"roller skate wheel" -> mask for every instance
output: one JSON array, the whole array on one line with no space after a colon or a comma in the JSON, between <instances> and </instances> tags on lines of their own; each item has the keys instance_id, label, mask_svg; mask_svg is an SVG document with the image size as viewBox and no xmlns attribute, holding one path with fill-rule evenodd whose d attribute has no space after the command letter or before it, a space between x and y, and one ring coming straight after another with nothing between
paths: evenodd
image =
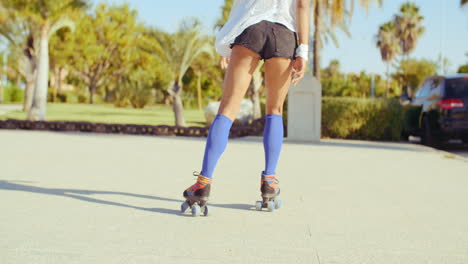
<instances>
[{"instance_id":1,"label":"roller skate wheel","mask_svg":"<svg viewBox=\"0 0 468 264\"><path fill-rule=\"evenodd\" d=\"M275 210L275 203L273 201L269 201L267 204L267 207L270 212L276 211Z\"/></svg>"},{"instance_id":2,"label":"roller skate wheel","mask_svg":"<svg viewBox=\"0 0 468 264\"><path fill-rule=\"evenodd\" d=\"M184 202L183 204L182 202L181 209L181 213L183 213L191 206L187 203L189 202Z\"/></svg>"},{"instance_id":3,"label":"roller skate wheel","mask_svg":"<svg viewBox=\"0 0 468 264\"><path fill-rule=\"evenodd\" d=\"M282 205L282 201L280 200L275 200L275 207L276 209L280 209Z\"/></svg>"},{"instance_id":4,"label":"roller skate wheel","mask_svg":"<svg viewBox=\"0 0 468 264\"><path fill-rule=\"evenodd\" d=\"M194 204L191 209L192 216L195 217L200 216L201 212L201 209L199 205L198 204Z\"/></svg>"},{"instance_id":5,"label":"roller skate wheel","mask_svg":"<svg viewBox=\"0 0 468 264\"><path fill-rule=\"evenodd\" d=\"M203 214L204 216L208 216L209 214L209 210L208 206L205 205L203 208Z\"/></svg>"},{"instance_id":6,"label":"roller skate wheel","mask_svg":"<svg viewBox=\"0 0 468 264\"><path fill-rule=\"evenodd\" d=\"M263 202L261 201L257 201L255 204L255 208L257 211L261 211L263 206Z\"/></svg>"}]
</instances>

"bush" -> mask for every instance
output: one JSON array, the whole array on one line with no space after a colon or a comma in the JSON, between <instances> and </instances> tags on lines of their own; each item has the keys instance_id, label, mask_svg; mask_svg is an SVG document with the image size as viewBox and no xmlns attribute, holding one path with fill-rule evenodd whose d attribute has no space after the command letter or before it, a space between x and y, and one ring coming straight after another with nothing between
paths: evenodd
<instances>
[{"instance_id":1,"label":"bush","mask_svg":"<svg viewBox=\"0 0 468 264\"><path fill-rule=\"evenodd\" d=\"M141 85L136 84L134 88L131 91L130 101L132 106L135 108L144 108L150 101L152 97L151 88L145 87Z\"/></svg>"},{"instance_id":2,"label":"bush","mask_svg":"<svg viewBox=\"0 0 468 264\"><path fill-rule=\"evenodd\" d=\"M398 100L399 99L371 99L349 98L344 98L324 97L322 101L322 136L334 138L356 139L379 140L400 140L402 127L403 109Z\"/></svg>"},{"instance_id":3,"label":"bush","mask_svg":"<svg viewBox=\"0 0 468 264\"><path fill-rule=\"evenodd\" d=\"M88 99L86 95L82 94L78 94L77 97L77 102L81 104L83 103L87 103L88 101Z\"/></svg>"},{"instance_id":4,"label":"bush","mask_svg":"<svg viewBox=\"0 0 468 264\"><path fill-rule=\"evenodd\" d=\"M19 103L23 102L24 98L24 91L16 86L17 85L9 85L11 86L4 87L3 96L4 103Z\"/></svg>"},{"instance_id":5,"label":"bush","mask_svg":"<svg viewBox=\"0 0 468 264\"><path fill-rule=\"evenodd\" d=\"M321 133L323 137L350 139L377 140L388 140L397 141L401 139L401 134L405 121L404 111L398 99L379 99L361 98L339 97L322 97L322 119L321 123L322 129ZM286 98L283 108L283 119L285 124L287 124L287 118L288 106ZM262 113L265 113L265 98L261 97L261 103Z\"/></svg>"}]
</instances>

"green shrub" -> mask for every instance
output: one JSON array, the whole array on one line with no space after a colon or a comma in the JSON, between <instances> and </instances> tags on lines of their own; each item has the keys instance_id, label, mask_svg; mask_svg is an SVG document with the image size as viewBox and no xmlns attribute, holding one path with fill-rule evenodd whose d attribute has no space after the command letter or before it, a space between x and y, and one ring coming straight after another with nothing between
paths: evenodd
<instances>
[{"instance_id":1,"label":"green shrub","mask_svg":"<svg viewBox=\"0 0 468 264\"><path fill-rule=\"evenodd\" d=\"M88 99L86 95L82 94L78 94L77 97L77 102L80 103L87 103L88 101Z\"/></svg>"},{"instance_id":2,"label":"green shrub","mask_svg":"<svg viewBox=\"0 0 468 264\"><path fill-rule=\"evenodd\" d=\"M3 99L5 103L18 103L23 102L24 98L24 91L16 86L17 85L9 85L11 86L4 87Z\"/></svg>"},{"instance_id":3,"label":"green shrub","mask_svg":"<svg viewBox=\"0 0 468 264\"><path fill-rule=\"evenodd\" d=\"M322 137L353 139L384 140L399 140L401 135L403 113L403 109L397 99L372 99L346 98L324 97L322 101Z\"/></svg>"},{"instance_id":4,"label":"green shrub","mask_svg":"<svg viewBox=\"0 0 468 264\"><path fill-rule=\"evenodd\" d=\"M321 122L322 128L321 133L323 137L350 139L379 140L387 140L398 141L401 137L402 128L405 122L403 112L403 108L397 99L381 99L361 98L339 97L322 97L322 118ZM283 107L283 119L285 124L287 124L288 109L287 98ZM262 113L265 113L265 98L261 97L261 104Z\"/></svg>"}]
</instances>

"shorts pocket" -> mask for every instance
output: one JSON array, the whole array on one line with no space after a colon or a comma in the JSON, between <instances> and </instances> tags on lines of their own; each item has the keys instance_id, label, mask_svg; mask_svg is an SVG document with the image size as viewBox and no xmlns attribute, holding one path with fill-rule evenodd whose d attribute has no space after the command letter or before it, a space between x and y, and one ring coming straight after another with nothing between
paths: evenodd
<instances>
[{"instance_id":1,"label":"shorts pocket","mask_svg":"<svg viewBox=\"0 0 468 264\"><path fill-rule=\"evenodd\" d=\"M275 48L275 53L279 56L287 57L292 56L293 56L296 44L296 39L294 33L288 29L283 27L278 26L273 28L272 27L274 40Z\"/></svg>"}]
</instances>

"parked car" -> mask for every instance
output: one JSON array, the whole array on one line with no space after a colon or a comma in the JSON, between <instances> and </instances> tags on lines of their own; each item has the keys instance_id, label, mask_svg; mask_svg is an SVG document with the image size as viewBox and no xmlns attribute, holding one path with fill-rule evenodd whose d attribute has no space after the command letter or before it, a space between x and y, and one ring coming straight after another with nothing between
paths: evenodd
<instances>
[{"instance_id":1,"label":"parked car","mask_svg":"<svg viewBox=\"0 0 468 264\"><path fill-rule=\"evenodd\" d=\"M435 76L429 77L425 80L412 98L405 94L400 98L405 110L403 135L407 136L411 135L420 136L423 144L434 146L438 146L445 141L451 139L460 139L468 143L468 74L457 74L459 75L441 76Z\"/></svg>"}]
</instances>

